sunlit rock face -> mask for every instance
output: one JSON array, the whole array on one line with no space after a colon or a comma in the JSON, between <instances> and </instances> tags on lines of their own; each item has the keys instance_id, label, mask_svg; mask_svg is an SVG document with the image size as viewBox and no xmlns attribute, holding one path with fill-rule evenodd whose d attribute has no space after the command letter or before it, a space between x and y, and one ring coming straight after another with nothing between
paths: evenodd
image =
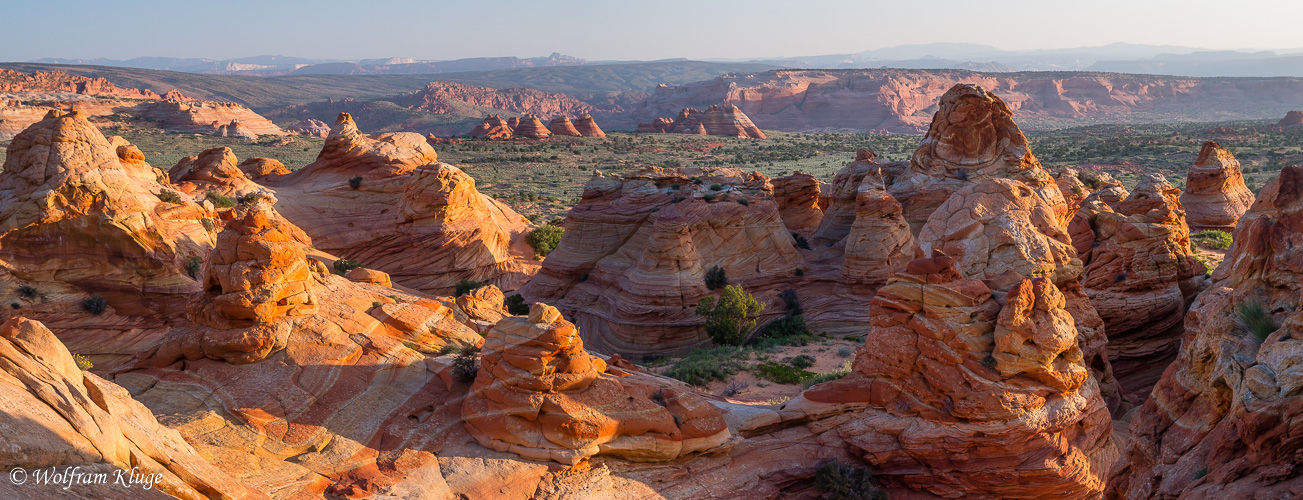
<instances>
[{"instance_id":1,"label":"sunlit rock face","mask_svg":"<svg viewBox=\"0 0 1303 500\"><path fill-rule=\"evenodd\" d=\"M1180 201L1186 212L1186 221L1192 231L1209 230L1232 231L1239 219L1253 205L1254 195L1245 184L1240 165L1231 152L1212 141L1206 141L1194 164L1188 169L1186 189L1180 196Z\"/></svg>"}]
</instances>

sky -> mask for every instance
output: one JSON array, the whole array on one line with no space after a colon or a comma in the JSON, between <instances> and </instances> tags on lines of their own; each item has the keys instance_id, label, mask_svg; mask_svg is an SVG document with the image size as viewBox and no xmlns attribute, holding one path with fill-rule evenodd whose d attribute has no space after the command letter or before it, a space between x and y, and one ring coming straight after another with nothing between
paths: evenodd
<instances>
[{"instance_id":1,"label":"sky","mask_svg":"<svg viewBox=\"0 0 1303 500\"><path fill-rule=\"evenodd\" d=\"M895 45L942 42L980 43L1010 50L1066 48L1121 42L1220 49L1271 49L1302 48L1303 0L1242 0L1237 2L1194 0L1012 0L990 1L930 0L807 0L803 1L667 0L587 0L338 1L227 0L200 2L180 0L7 0L0 5L0 61L24 61L47 57L125 59L145 56L223 59L263 55L352 60L367 58L404 57L429 60L498 56L535 57L557 52L590 60L737 59L851 53Z\"/></svg>"}]
</instances>

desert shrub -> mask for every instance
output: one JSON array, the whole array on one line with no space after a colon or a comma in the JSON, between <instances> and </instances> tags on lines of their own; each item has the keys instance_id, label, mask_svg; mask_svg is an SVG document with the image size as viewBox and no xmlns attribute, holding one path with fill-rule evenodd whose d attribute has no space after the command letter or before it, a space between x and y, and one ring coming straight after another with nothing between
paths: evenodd
<instances>
[{"instance_id":1,"label":"desert shrub","mask_svg":"<svg viewBox=\"0 0 1303 500\"><path fill-rule=\"evenodd\" d=\"M790 233L795 240L797 248L809 250L811 248L807 239L801 235L795 232Z\"/></svg>"},{"instance_id":2,"label":"desert shrub","mask_svg":"<svg viewBox=\"0 0 1303 500\"><path fill-rule=\"evenodd\" d=\"M230 208L236 206L236 201L229 197L220 193L213 191L208 191L205 196L206 199L213 203L214 206L218 208Z\"/></svg>"},{"instance_id":3,"label":"desert shrub","mask_svg":"<svg viewBox=\"0 0 1303 500\"><path fill-rule=\"evenodd\" d=\"M784 290L779 294L784 303L785 309L789 315L799 315L803 313L803 309L800 303L799 298L795 289L790 288Z\"/></svg>"},{"instance_id":4,"label":"desert shrub","mask_svg":"<svg viewBox=\"0 0 1303 500\"><path fill-rule=\"evenodd\" d=\"M814 340L815 336L810 332L804 320L803 314L790 314L766 325L760 331L754 344L762 348L772 345L799 345L803 346Z\"/></svg>"},{"instance_id":5,"label":"desert shrub","mask_svg":"<svg viewBox=\"0 0 1303 500\"><path fill-rule=\"evenodd\" d=\"M794 271L795 276L799 277L804 276L805 272L803 268L796 268Z\"/></svg>"},{"instance_id":6,"label":"desert shrub","mask_svg":"<svg viewBox=\"0 0 1303 500\"><path fill-rule=\"evenodd\" d=\"M477 347L468 347L459 352L453 362L452 367L453 375L460 381L466 383L473 382L479 369L480 361L480 349Z\"/></svg>"},{"instance_id":7,"label":"desert shrub","mask_svg":"<svg viewBox=\"0 0 1303 500\"><path fill-rule=\"evenodd\" d=\"M513 315L525 315L529 314L530 306L526 304L522 295L518 294L514 294L506 298L504 303L509 313Z\"/></svg>"},{"instance_id":8,"label":"desert shrub","mask_svg":"<svg viewBox=\"0 0 1303 500\"><path fill-rule=\"evenodd\" d=\"M185 267L187 272L190 277L197 279L202 266L202 259L197 256L191 256L186 262Z\"/></svg>"},{"instance_id":9,"label":"desert shrub","mask_svg":"<svg viewBox=\"0 0 1303 500\"><path fill-rule=\"evenodd\" d=\"M337 273L341 275L345 274L349 271L363 266L356 260L344 259L338 259L331 265Z\"/></svg>"},{"instance_id":10,"label":"desert shrub","mask_svg":"<svg viewBox=\"0 0 1303 500\"><path fill-rule=\"evenodd\" d=\"M35 287L28 285L23 285L18 287L18 292L21 297L29 299L36 297L37 293L37 289Z\"/></svg>"},{"instance_id":11,"label":"desert shrub","mask_svg":"<svg viewBox=\"0 0 1303 500\"><path fill-rule=\"evenodd\" d=\"M526 237L526 242L534 249L537 254L545 256L551 253L558 245L565 230L561 227L553 225L544 225L528 233Z\"/></svg>"},{"instance_id":12,"label":"desert shrub","mask_svg":"<svg viewBox=\"0 0 1303 500\"><path fill-rule=\"evenodd\" d=\"M720 391L719 395L725 397L733 397L739 394L748 387L748 384L738 381L734 381L730 383Z\"/></svg>"},{"instance_id":13,"label":"desert shrub","mask_svg":"<svg viewBox=\"0 0 1303 500\"><path fill-rule=\"evenodd\" d=\"M215 224L211 218L201 218L201 223L206 230L206 231L211 232L215 230Z\"/></svg>"},{"instance_id":14,"label":"desert shrub","mask_svg":"<svg viewBox=\"0 0 1303 500\"><path fill-rule=\"evenodd\" d=\"M748 334L754 329L759 314L765 306L739 286L725 286L719 297L704 297L698 305L696 313L706 318L705 331L717 345L740 345L745 341Z\"/></svg>"},{"instance_id":15,"label":"desert shrub","mask_svg":"<svg viewBox=\"0 0 1303 500\"><path fill-rule=\"evenodd\" d=\"M106 311L107 307L107 302L104 297L96 295L85 298L82 302L82 308L93 315L99 315Z\"/></svg>"},{"instance_id":16,"label":"desert shrub","mask_svg":"<svg viewBox=\"0 0 1303 500\"><path fill-rule=\"evenodd\" d=\"M484 284L478 281L468 279L464 279L455 284L455 296L460 296L480 287L484 286Z\"/></svg>"},{"instance_id":17,"label":"desert shrub","mask_svg":"<svg viewBox=\"0 0 1303 500\"><path fill-rule=\"evenodd\" d=\"M92 368L93 364L86 355L79 354L72 354L73 358L76 365L81 371L86 371Z\"/></svg>"},{"instance_id":18,"label":"desert shrub","mask_svg":"<svg viewBox=\"0 0 1303 500\"><path fill-rule=\"evenodd\" d=\"M815 478L815 488L824 494L824 499L835 500L886 500L886 495L873 484L872 474L868 469L852 464L833 462L827 462L817 470Z\"/></svg>"},{"instance_id":19,"label":"desert shrub","mask_svg":"<svg viewBox=\"0 0 1303 500\"><path fill-rule=\"evenodd\" d=\"M815 360L812 356L806 355L798 355L790 360L789 362L793 367L801 369L807 369L814 365Z\"/></svg>"},{"instance_id":20,"label":"desert shrub","mask_svg":"<svg viewBox=\"0 0 1303 500\"><path fill-rule=\"evenodd\" d=\"M848 347L842 347L837 350L837 355L844 358L852 356L854 354L854 350Z\"/></svg>"},{"instance_id":21,"label":"desert shrub","mask_svg":"<svg viewBox=\"0 0 1303 500\"><path fill-rule=\"evenodd\" d=\"M384 305L384 302L378 301L373 301L372 304L372 308L376 308L380 307Z\"/></svg>"},{"instance_id":22,"label":"desert shrub","mask_svg":"<svg viewBox=\"0 0 1303 500\"><path fill-rule=\"evenodd\" d=\"M801 383L806 380L818 376L815 373L788 365L774 362L766 362L756 365L753 371L760 377L775 383L792 385Z\"/></svg>"},{"instance_id":23,"label":"desert shrub","mask_svg":"<svg viewBox=\"0 0 1303 500\"><path fill-rule=\"evenodd\" d=\"M162 189L157 195L160 201L172 204L178 204L182 203L182 199L178 192L167 189Z\"/></svg>"},{"instance_id":24,"label":"desert shrub","mask_svg":"<svg viewBox=\"0 0 1303 500\"><path fill-rule=\"evenodd\" d=\"M1196 471L1194 475L1195 480L1201 479L1207 475L1208 471L1207 467L1203 467Z\"/></svg>"},{"instance_id":25,"label":"desert shrub","mask_svg":"<svg viewBox=\"0 0 1303 500\"><path fill-rule=\"evenodd\" d=\"M710 190L715 191L719 191L723 188L720 184L716 183L710 185Z\"/></svg>"},{"instance_id":26,"label":"desert shrub","mask_svg":"<svg viewBox=\"0 0 1303 500\"><path fill-rule=\"evenodd\" d=\"M741 348L734 346L720 346L715 348L699 349L674 362L664 374L670 377L695 386L703 386L714 380L725 380L730 376L738 372L742 367L741 361L749 357L749 353Z\"/></svg>"},{"instance_id":27,"label":"desert shrub","mask_svg":"<svg viewBox=\"0 0 1303 500\"><path fill-rule=\"evenodd\" d=\"M740 198L736 200L737 203L744 206L749 206L749 200L745 198Z\"/></svg>"},{"instance_id":28,"label":"desert shrub","mask_svg":"<svg viewBox=\"0 0 1303 500\"><path fill-rule=\"evenodd\" d=\"M21 309L22 305L16 302L12 302L10 305L11 309Z\"/></svg>"},{"instance_id":29,"label":"desert shrub","mask_svg":"<svg viewBox=\"0 0 1303 500\"><path fill-rule=\"evenodd\" d=\"M461 352L462 350L459 346L452 344L448 344L443 346L438 353L440 355L456 354Z\"/></svg>"},{"instance_id":30,"label":"desert shrub","mask_svg":"<svg viewBox=\"0 0 1303 500\"><path fill-rule=\"evenodd\" d=\"M250 192L237 198L237 203L244 205L248 205L257 204L263 197L262 193L254 192Z\"/></svg>"},{"instance_id":31,"label":"desert shrub","mask_svg":"<svg viewBox=\"0 0 1303 500\"><path fill-rule=\"evenodd\" d=\"M1238 306L1236 315L1237 322L1250 333L1254 335L1259 341L1264 340L1279 327L1274 320L1259 302L1255 300L1250 300L1242 303Z\"/></svg>"},{"instance_id":32,"label":"desert shrub","mask_svg":"<svg viewBox=\"0 0 1303 500\"><path fill-rule=\"evenodd\" d=\"M1087 187L1092 190L1096 190L1102 187L1102 181L1097 173L1090 171L1083 171L1079 173L1078 179Z\"/></svg>"},{"instance_id":33,"label":"desert shrub","mask_svg":"<svg viewBox=\"0 0 1303 500\"><path fill-rule=\"evenodd\" d=\"M849 361L846 361L840 369L831 372L818 374L813 377L811 377L802 382L803 389L808 389L814 385L830 381L839 379L849 374L851 369L851 365Z\"/></svg>"},{"instance_id":34,"label":"desert shrub","mask_svg":"<svg viewBox=\"0 0 1303 500\"><path fill-rule=\"evenodd\" d=\"M707 193L702 196L702 199L707 202L712 201L715 199L716 195L714 194Z\"/></svg>"},{"instance_id":35,"label":"desert shrub","mask_svg":"<svg viewBox=\"0 0 1303 500\"><path fill-rule=\"evenodd\" d=\"M716 265L708 269L704 279L706 285L709 290L715 290L727 286L728 284L727 278L724 269Z\"/></svg>"},{"instance_id":36,"label":"desert shrub","mask_svg":"<svg viewBox=\"0 0 1303 500\"><path fill-rule=\"evenodd\" d=\"M362 183L363 179L361 176L356 176L348 179L348 184L351 188L355 190L359 189Z\"/></svg>"},{"instance_id":37,"label":"desert shrub","mask_svg":"<svg viewBox=\"0 0 1303 500\"><path fill-rule=\"evenodd\" d=\"M1224 231L1208 230L1192 234L1191 239L1195 241L1197 245L1206 248L1220 250L1228 249L1231 245L1233 241L1232 235Z\"/></svg>"}]
</instances>

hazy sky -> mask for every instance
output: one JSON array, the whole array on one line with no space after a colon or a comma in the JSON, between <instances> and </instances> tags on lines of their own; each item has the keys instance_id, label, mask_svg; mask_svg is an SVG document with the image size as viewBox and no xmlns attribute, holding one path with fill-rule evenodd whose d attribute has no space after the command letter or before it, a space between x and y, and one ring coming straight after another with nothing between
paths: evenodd
<instances>
[{"instance_id":1,"label":"hazy sky","mask_svg":"<svg viewBox=\"0 0 1303 500\"><path fill-rule=\"evenodd\" d=\"M1011 50L1072 47L1122 42L1218 48L1302 48L1303 0L1242 0L1237 2L1193 0L1012 0L990 1L932 0L863 1L847 0L770 1L697 0L601 1L532 0L388 1L167 0L73 1L61 0L6 0L0 7L0 61L20 61L46 57L123 59L142 56L229 58L269 54L317 58L353 59L391 57L442 59L488 56L543 56L555 51L591 60L627 59L775 57L846 53L905 44L940 42L981 43Z\"/></svg>"}]
</instances>

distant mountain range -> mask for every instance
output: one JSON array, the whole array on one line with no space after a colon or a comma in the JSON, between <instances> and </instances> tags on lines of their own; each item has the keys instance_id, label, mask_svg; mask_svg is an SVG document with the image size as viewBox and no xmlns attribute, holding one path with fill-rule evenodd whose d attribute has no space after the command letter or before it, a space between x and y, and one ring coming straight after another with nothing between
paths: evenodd
<instances>
[{"instance_id":1,"label":"distant mountain range","mask_svg":"<svg viewBox=\"0 0 1303 500\"><path fill-rule=\"evenodd\" d=\"M1116 43L1107 45L1075 48L1010 51L987 45L958 43L934 43L896 46L853 53L780 58L716 59L709 62L748 63L787 68L854 69L887 68L910 69L962 69L987 72L1047 71L1088 71L1204 77L1226 76L1241 77L1303 76L1303 48L1271 51L1227 50L1217 51L1181 46ZM224 60L145 57L126 60L49 58L32 61L38 63L91 65L244 76L432 74L562 66L629 64L656 62L684 62L688 59L670 59L655 61L590 61L557 53L544 57L484 57L442 61L418 60L400 57L351 61L273 56L262 56Z\"/></svg>"}]
</instances>

